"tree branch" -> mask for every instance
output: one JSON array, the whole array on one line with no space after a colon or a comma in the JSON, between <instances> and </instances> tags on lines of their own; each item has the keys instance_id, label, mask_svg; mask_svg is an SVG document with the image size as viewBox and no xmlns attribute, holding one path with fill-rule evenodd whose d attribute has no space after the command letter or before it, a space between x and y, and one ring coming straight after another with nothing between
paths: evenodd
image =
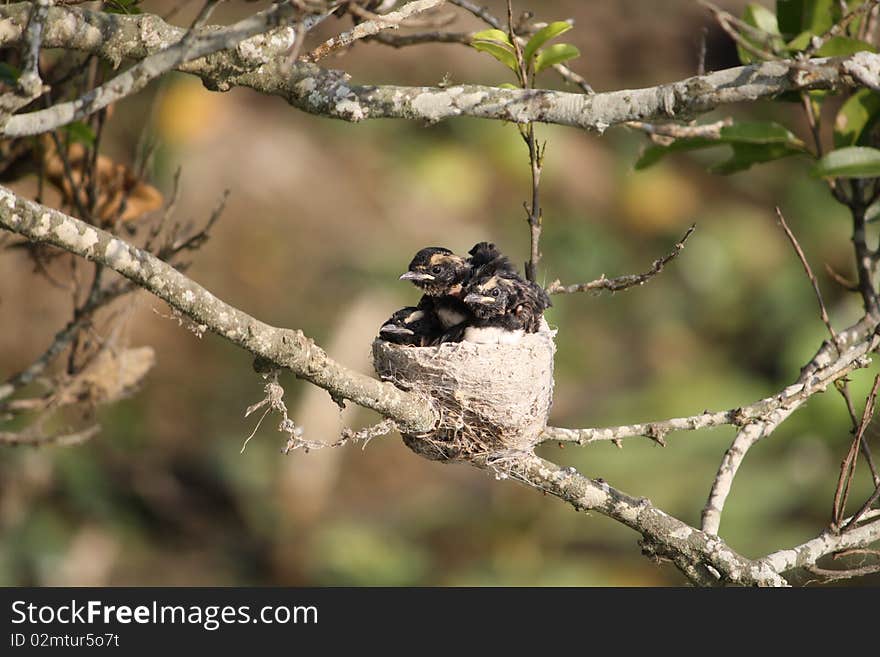
<instances>
[{"instance_id":1,"label":"tree branch","mask_svg":"<svg viewBox=\"0 0 880 657\"><path fill-rule=\"evenodd\" d=\"M176 66L179 70L199 76L209 88L224 91L236 86L248 87L266 94L280 96L303 111L349 121L379 118L402 118L434 122L453 117L470 116L523 123L533 121L567 125L600 132L619 123L660 119L680 119L733 103L772 97L787 91L880 85L880 55L864 51L848 57L814 59L806 63L784 60L733 68L655 87L590 95L547 90L514 90L474 85L439 87L372 86L352 85L347 74L303 63L291 67L288 56L291 36L263 35L205 58ZM67 48L98 54L118 64L123 58L142 59L180 41L185 30L171 26L155 16L124 16L90 11L76 7L50 8L43 36L44 47ZM29 3L0 6L0 47L18 43L23 37Z\"/></svg>"},{"instance_id":2,"label":"tree branch","mask_svg":"<svg viewBox=\"0 0 880 657\"><path fill-rule=\"evenodd\" d=\"M694 223L674 246L672 251L663 257L655 261L649 270L639 274L625 275L610 279L606 278L603 274L600 278L586 283L564 286L558 279L552 282L546 289L547 294L568 294L585 291L600 290L615 292L642 285L663 271L666 264L676 257L683 250L688 239L695 230L696 226Z\"/></svg>"},{"instance_id":3,"label":"tree branch","mask_svg":"<svg viewBox=\"0 0 880 657\"><path fill-rule=\"evenodd\" d=\"M759 560L773 570L780 573L808 565L815 564L821 557L852 548L859 548L880 540L880 521L865 522L880 516L880 510L875 510L862 515L863 524L854 527L846 532L836 533L830 529L825 531L817 537L796 547L771 553Z\"/></svg>"},{"instance_id":4,"label":"tree branch","mask_svg":"<svg viewBox=\"0 0 880 657\"><path fill-rule=\"evenodd\" d=\"M79 98L44 109L11 117L3 127L3 135L11 137L17 137L44 133L96 112L113 102L137 92L146 86L150 81L190 60L200 58L220 50L236 47L246 39L273 29L281 24L298 10L286 2L238 22L230 27L204 33L194 30L184 33L180 40L145 58L121 74L100 86L89 91ZM293 43L295 28L288 28L280 37ZM205 8L205 16L214 5L210 3Z\"/></svg>"},{"instance_id":5,"label":"tree branch","mask_svg":"<svg viewBox=\"0 0 880 657\"><path fill-rule=\"evenodd\" d=\"M572 468L563 468L533 454L523 453L487 463L486 468L514 479L564 500L580 511L597 511L641 533L643 551L654 557L670 559L690 578L703 585L732 583L744 585L787 586L787 581L768 563L750 560L738 554L719 538L698 530L656 508L646 498L634 498L610 486L601 479L589 479Z\"/></svg>"},{"instance_id":6,"label":"tree branch","mask_svg":"<svg viewBox=\"0 0 880 657\"><path fill-rule=\"evenodd\" d=\"M357 40L373 36L387 29L398 29L402 22L414 15L427 11L442 4L447 0L417 0L403 5L399 10L378 16L374 19L358 23L352 30L328 39L303 57L304 61L315 62L327 56L352 44Z\"/></svg>"},{"instance_id":7,"label":"tree branch","mask_svg":"<svg viewBox=\"0 0 880 657\"><path fill-rule=\"evenodd\" d=\"M813 373L807 380L800 380L776 394L757 401L750 405L728 410L712 412L706 411L696 415L637 424L600 428L571 429L547 426L539 442L574 442L580 445L607 440L616 442L628 437L644 436L664 445L666 434L675 431L689 431L728 425L743 427L743 431L758 425L775 428L782 420L816 393L825 391L828 385L854 370L869 365L866 356L880 344L880 336L860 332L860 341L842 353L836 361L824 365ZM851 331L841 335L852 335Z\"/></svg>"},{"instance_id":8,"label":"tree branch","mask_svg":"<svg viewBox=\"0 0 880 657\"><path fill-rule=\"evenodd\" d=\"M297 376L326 389L338 404L347 399L392 418L405 430L418 433L430 430L435 425L435 414L429 401L367 376L347 369L329 358L326 353L300 331L272 327L225 303L160 259L78 219L17 196L7 188L0 186L0 227L40 242L52 245L108 267L152 293L200 325L280 368L289 368Z\"/></svg>"}]
</instances>

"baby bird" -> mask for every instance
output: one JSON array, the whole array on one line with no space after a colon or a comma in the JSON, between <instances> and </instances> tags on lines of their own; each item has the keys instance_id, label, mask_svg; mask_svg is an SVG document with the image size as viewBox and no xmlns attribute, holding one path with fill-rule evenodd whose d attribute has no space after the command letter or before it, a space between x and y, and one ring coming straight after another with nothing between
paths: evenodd
<instances>
[{"instance_id":1,"label":"baby bird","mask_svg":"<svg viewBox=\"0 0 880 657\"><path fill-rule=\"evenodd\" d=\"M442 328L437 317L431 312L415 307L404 307L393 314L379 330L379 337L386 341L401 345L416 346L420 347L432 345L439 339L442 332Z\"/></svg>"},{"instance_id":2,"label":"baby bird","mask_svg":"<svg viewBox=\"0 0 880 657\"><path fill-rule=\"evenodd\" d=\"M408 280L425 292L418 306L422 310L434 313L444 329L453 327L469 318L470 314L467 307L462 300L464 285L471 276L472 268L467 260L442 247L428 247L417 252L409 265L408 271L400 276L400 280Z\"/></svg>"},{"instance_id":3,"label":"baby bird","mask_svg":"<svg viewBox=\"0 0 880 657\"><path fill-rule=\"evenodd\" d=\"M541 287L533 282L522 279L518 274L493 260L480 267L474 274L468 286L464 300L474 317L461 331L462 340L479 343L513 344L519 341L524 334L537 332L541 328L544 310L551 306L550 298Z\"/></svg>"},{"instance_id":4,"label":"baby bird","mask_svg":"<svg viewBox=\"0 0 880 657\"><path fill-rule=\"evenodd\" d=\"M516 266L498 250L494 243L481 242L474 245L469 252L470 257L467 261L471 267L471 274L468 280L468 285L477 277L483 278L495 274L519 278Z\"/></svg>"}]
</instances>

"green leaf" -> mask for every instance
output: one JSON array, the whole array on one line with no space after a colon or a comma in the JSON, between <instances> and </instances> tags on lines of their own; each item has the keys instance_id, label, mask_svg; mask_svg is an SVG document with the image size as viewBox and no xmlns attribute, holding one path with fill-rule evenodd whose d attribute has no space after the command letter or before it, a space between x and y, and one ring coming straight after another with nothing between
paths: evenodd
<instances>
[{"instance_id":1,"label":"green leaf","mask_svg":"<svg viewBox=\"0 0 880 657\"><path fill-rule=\"evenodd\" d=\"M537 56L535 63L535 72L537 73L547 68L564 62L580 56L579 50L574 46L570 44L555 44L541 51Z\"/></svg>"},{"instance_id":2,"label":"green leaf","mask_svg":"<svg viewBox=\"0 0 880 657\"><path fill-rule=\"evenodd\" d=\"M656 163L668 154L695 150L714 147L723 146L723 142L716 140L701 138L694 138L692 139L679 139L666 146L654 145L646 148L637 161L634 167L637 170L645 169Z\"/></svg>"},{"instance_id":3,"label":"green leaf","mask_svg":"<svg viewBox=\"0 0 880 657\"><path fill-rule=\"evenodd\" d=\"M498 88L500 88L512 90L518 90L522 88L512 83L502 83L498 85L497 84Z\"/></svg>"},{"instance_id":4,"label":"green leaf","mask_svg":"<svg viewBox=\"0 0 880 657\"><path fill-rule=\"evenodd\" d=\"M804 0L777 0L776 5L776 13L780 32L788 38L789 38L802 32L801 26L802 22Z\"/></svg>"},{"instance_id":5,"label":"green leaf","mask_svg":"<svg viewBox=\"0 0 880 657\"><path fill-rule=\"evenodd\" d=\"M751 142L732 143L733 152L732 156L721 164L710 167L710 171L718 174L727 175L748 169L755 164L763 163L805 153L803 148L793 147L786 143L770 142L763 143Z\"/></svg>"},{"instance_id":6,"label":"green leaf","mask_svg":"<svg viewBox=\"0 0 880 657\"><path fill-rule=\"evenodd\" d=\"M66 125L62 128L67 134L71 142L78 142L87 145L92 145L97 137L91 127L85 123L80 121L75 121Z\"/></svg>"},{"instance_id":7,"label":"green leaf","mask_svg":"<svg viewBox=\"0 0 880 657\"><path fill-rule=\"evenodd\" d=\"M0 62L0 81L11 86L15 86L21 73L19 69L5 62Z\"/></svg>"},{"instance_id":8,"label":"green leaf","mask_svg":"<svg viewBox=\"0 0 880 657\"><path fill-rule=\"evenodd\" d=\"M803 8L801 29L808 31L816 35L821 35L829 30L840 17L840 13L838 0L806 0L803 4Z\"/></svg>"},{"instance_id":9,"label":"green leaf","mask_svg":"<svg viewBox=\"0 0 880 657\"><path fill-rule=\"evenodd\" d=\"M810 35L820 35L828 31L842 16L838 0L777 0L776 5L779 28L782 34L789 40L804 31Z\"/></svg>"},{"instance_id":10,"label":"green leaf","mask_svg":"<svg viewBox=\"0 0 880 657\"><path fill-rule=\"evenodd\" d=\"M671 153L728 145L732 146L732 156L724 162L711 168L713 172L725 174L732 173L749 168L752 164L769 161L807 152L804 143L783 126L773 122L743 122L721 128L719 139L696 138L690 139L679 139L667 146L653 146L645 150L635 165L637 170L646 168Z\"/></svg>"},{"instance_id":11,"label":"green leaf","mask_svg":"<svg viewBox=\"0 0 880 657\"><path fill-rule=\"evenodd\" d=\"M534 34L525 46L524 53L524 60L528 63L539 49L548 41L572 29L572 25L564 20L551 23Z\"/></svg>"},{"instance_id":12,"label":"green leaf","mask_svg":"<svg viewBox=\"0 0 880 657\"><path fill-rule=\"evenodd\" d=\"M508 34L498 29L488 29L475 33L472 37L472 41L492 41L508 45L508 46L512 47Z\"/></svg>"},{"instance_id":13,"label":"green leaf","mask_svg":"<svg viewBox=\"0 0 880 657\"><path fill-rule=\"evenodd\" d=\"M763 40L751 37L747 34L743 34L743 38L756 49L773 51L780 49L783 45L776 16L773 12L758 4L751 3L744 9L743 21L749 25L766 34L767 38ZM745 64L755 61L755 57L741 46L737 44L737 51L741 62Z\"/></svg>"},{"instance_id":14,"label":"green leaf","mask_svg":"<svg viewBox=\"0 0 880 657\"><path fill-rule=\"evenodd\" d=\"M802 51L809 47L813 36L810 32L805 32L800 33L786 44L787 49L791 52L795 52Z\"/></svg>"},{"instance_id":15,"label":"green leaf","mask_svg":"<svg viewBox=\"0 0 880 657\"><path fill-rule=\"evenodd\" d=\"M743 143L762 144L779 143L786 144L794 148L803 148L803 142L799 139L785 127L775 122L741 122L732 125L723 127L720 132L722 142L733 143Z\"/></svg>"},{"instance_id":16,"label":"green leaf","mask_svg":"<svg viewBox=\"0 0 880 657\"><path fill-rule=\"evenodd\" d=\"M140 4L141 0L108 0L105 4L104 11L108 13L127 14L140 14L142 10L136 5Z\"/></svg>"},{"instance_id":17,"label":"green leaf","mask_svg":"<svg viewBox=\"0 0 880 657\"><path fill-rule=\"evenodd\" d=\"M861 89L852 95L839 109L834 122L834 144L836 148L859 145L863 144L863 140L880 117L880 95L868 89Z\"/></svg>"},{"instance_id":18,"label":"green leaf","mask_svg":"<svg viewBox=\"0 0 880 657\"><path fill-rule=\"evenodd\" d=\"M500 62L516 73L518 70L518 66L514 52L512 47L495 41L474 40L471 44L476 50L488 53Z\"/></svg>"},{"instance_id":19,"label":"green leaf","mask_svg":"<svg viewBox=\"0 0 880 657\"><path fill-rule=\"evenodd\" d=\"M872 148L854 146L834 150L823 157L813 168L813 175L819 177L868 178L880 176L880 150Z\"/></svg>"},{"instance_id":20,"label":"green leaf","mask_svg":"<svg viewBox=\"0 0 880 657\"><path fill-rule=\"evenodd\" d=\"M816 55L822 57L848 56L863 51L877 52L875 47L870 44L860 40L843 36L836 36L827 40L823 46L817 50Z\"/></svg>"}]
</instances>

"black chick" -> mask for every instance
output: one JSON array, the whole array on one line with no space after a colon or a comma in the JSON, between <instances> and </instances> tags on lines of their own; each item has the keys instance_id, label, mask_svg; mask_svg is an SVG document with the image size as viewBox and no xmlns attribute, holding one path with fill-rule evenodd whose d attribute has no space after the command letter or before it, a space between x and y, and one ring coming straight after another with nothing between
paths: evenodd
<instances>
[{"instance_id":1,"label":"black chick","mask_svg":"<svg viewBox=\"0 0 880 657\"><path fill-rule=\"evenodd\" d=\"M420 347L435 344L442 334L442 327L437 317L431 312L415 307L404 307L393 314L379 329L379 337L386 341L401 345L416 346Z\"/></svg>"},{"instance_id":2,"label":"black chick","mask_svg":"<svg viewBox=\"0 0 880 657\"><path fill-rule=\"evenodd\" d=\"M475 272L468 286L464 300L474 318L460 332L462 340L480 343L516 343L524 334L538 332L542 326L544 310L551 306L550 298L541 287L533 282L522 279L517 273L495 267L494 260L481 267Z\"/></svg>"},{"instance_id":3,"label":"black chick","mask_svg":"<svg viewBox=\"0 0 880 657\"><path fill-rule=\"evenodd\" d=\"M469 252L470 257L467 262L471 267L471 276L469 281L479 274L481 276L486 276L492 273L517 277L519 276L515 265L505 256L498 250L494 243L485 242L481 242L474 245Z\"/></svg>"},{"instance_id":4,"label":"black chick","mask_svg":"<svg viewBox=\"0 0 880 657\"><path fill-rule=\"evenodd\" d=\"M447 329L461 323L470 317L469 310L462 300L464 286L471 276L472 268L467 260L442 247L428 247L419 251L411 261L407 272L400 276L400 280L408 280L425 292L419 304L419 309L435 314L442 326Z\"/></svg>"}]
</instances>

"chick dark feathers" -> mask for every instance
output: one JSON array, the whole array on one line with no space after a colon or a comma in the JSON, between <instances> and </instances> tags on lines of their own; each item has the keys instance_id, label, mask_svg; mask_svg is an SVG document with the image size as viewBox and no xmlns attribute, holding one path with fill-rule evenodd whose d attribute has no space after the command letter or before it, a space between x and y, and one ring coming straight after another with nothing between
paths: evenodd
<instances>
[{"instance_id":1,"label":"chick dark feathers","mask_svg":"<svg viewBox=\"0 0 880 657\"><path fill-rule=\"evenodd\" d=\"M413 346L428 346L435 343L442 334L442 328L436 316L431 312L415 307L404 307L393 314L379 330L379 336L386 341L397 344Z\"/></svg>"},{"instance_id":2,"label":"chick dark feathers","mask_svg":"<svg viewBox=\"0 0 880 657\"><path fill-rule=\"evenodd\" d=\"M549 298L541 286L521 278L514 264L492 243L480 241L470 249L468 258L462 258L444 247L427 247L416 253L401 279L410 281L424 292L417 307L406 307L396 312L380 329L380 337L388 341L411 346L428 346L444 342L515 343L524 334L538 332L543 324L543 311L551 305Z\"/></svg>"}]
</instances>

